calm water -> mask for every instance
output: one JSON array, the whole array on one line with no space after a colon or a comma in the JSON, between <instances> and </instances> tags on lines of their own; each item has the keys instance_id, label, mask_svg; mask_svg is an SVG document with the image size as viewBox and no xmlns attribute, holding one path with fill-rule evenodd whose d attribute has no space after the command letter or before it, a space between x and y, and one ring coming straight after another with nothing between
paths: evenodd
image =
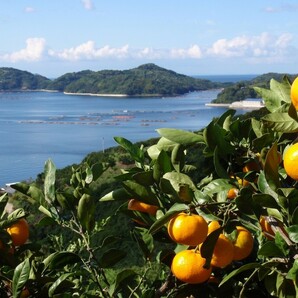
<instances>
[{"instance_id":1,"label":"calm water","mask_svg":"<svg viewBox=\"0 0 298 298\"><path fill-rule=\"evenodd\" d=\"M205 91L190 93L184 96L169 98L119 98L66 95L62 93L32 92L18 92L0 93L0 136L1 140L0 147L0 162L1 166L0 177L0 187L6 183L35 178L37 174L43 172L44 162L51 157L58 168L79 162L89 153L118 145L113 139L114 136L122 136L134 142L158 136L155 130L158 128L167 127L191 130L197 130L206 126L212 118L221 115L226 108L205 107L205 103L209 102L216 97L218 90Z\"/></svg>"}]
</instances>

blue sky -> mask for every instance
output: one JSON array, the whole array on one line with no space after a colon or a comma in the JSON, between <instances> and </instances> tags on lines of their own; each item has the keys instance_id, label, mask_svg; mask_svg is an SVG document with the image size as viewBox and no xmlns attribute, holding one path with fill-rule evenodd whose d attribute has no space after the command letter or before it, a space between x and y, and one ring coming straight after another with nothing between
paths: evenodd
<instances>
[{"instance_id":1,"label":"blue sky","mask_svg":"<svg viewBox=\"0 0 298 298\"><path fill-rule=\"evenodd\" d=\"M152 63L188 75L233 74L261 74L269 72L298 73L298 1L246 0L153 0L149 1L137 0L0 0L0 67L12 67L51 77L56 77L65 73L89 69L93 70L112 69L130 69L145 63Z\"/></svg>"}]
</instances>

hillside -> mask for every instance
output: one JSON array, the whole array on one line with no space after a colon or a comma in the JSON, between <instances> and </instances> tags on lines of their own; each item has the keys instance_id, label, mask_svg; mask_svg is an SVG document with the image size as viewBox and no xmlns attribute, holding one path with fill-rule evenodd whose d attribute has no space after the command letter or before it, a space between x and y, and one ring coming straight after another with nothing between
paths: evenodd
<instances>
[{"instance_id":1,"label":"hillside","mask_svg":"<svg viewBox=\"0 0 298 298\"><path fill-rule=\"evenodd\" d=\"M35 75L29 72L16 69L3 67L4 68L0 68L0 91L26 90L30 90L43 89L47 88L48 85L50 81L49 79L40 75Z\"/></svg>"},{"instance_id":2,"label":"hillside","mask_svg":"<svg viewBox=\"0 0 298 298\"><path fill-rule=\"evenodd\" d=\"M204 90L221 86L220 84L206 80L198 79L177 73L173 71L162 68L154 64L145 64L133 69L121 71L114 70L90 71L83 71L75 73L68 73L54 80L48 87L50 89L73 93L113 94L124 94L132 96L139 95L145 96L164 95L175 95L184 94L191 91Z\"/></svg>"},{"instance_id":3,"label":"hillside","mask_svg":"<svg viewBox=\"0 0 298 298\"><path fill-rule=\"evenodd\" d=\"M259 76L251 80L247 81L241 81L234 84L223 89L218 95L216 99L211 102L214 103L231 103L236 101L240 101L244 100L248 98L257 98L259 97L253 88L257 86L264 88L269 88L269 83L272 78L280 82L285 75L286 74L272 73L268 73ZM291 81L298 75L287 75Z\"/></svg>"}]
</instances>

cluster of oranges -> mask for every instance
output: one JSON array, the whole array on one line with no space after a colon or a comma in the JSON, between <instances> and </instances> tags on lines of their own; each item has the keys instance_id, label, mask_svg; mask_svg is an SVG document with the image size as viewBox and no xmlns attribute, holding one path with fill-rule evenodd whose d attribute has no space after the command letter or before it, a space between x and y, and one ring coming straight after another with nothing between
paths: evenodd
<instances>
[{"instance_id":1,"label":"cluster of oranges","mask_svg":"<svg viewBox=\"0 0 298 298\"><path fill-rule=\"evenodd\" d=\"M236 226L236 235L232 240L223 233L221 232L214 247L211 261L211 265L208 269L206 266L206 259L201 256L200 249L202 244L210 233L211 233L218 229L222 229L218 221L211 221L208 225L205 219L201 216L197 214L192 214L180 213L169 221L167 229L168 233L172 240L179 244L187 245L194 248L181 251L174 256L171 267L172 273L181 281L192 284L202 283L208 280L211 275L213 267L222 268L226 267L234 261L238 261L244 259L249 256L252 251L254 240L250 231L241 226Z\"/></svg>"}]
</instances>

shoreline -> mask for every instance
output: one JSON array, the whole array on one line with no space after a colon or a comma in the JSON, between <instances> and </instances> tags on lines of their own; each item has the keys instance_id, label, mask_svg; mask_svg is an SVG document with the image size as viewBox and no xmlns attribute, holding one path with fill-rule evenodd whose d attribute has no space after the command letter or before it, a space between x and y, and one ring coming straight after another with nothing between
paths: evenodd
<instances>
[{"instance_id":1,"label":"shoreline","mask_svg":"<svg viewBox=\"0 0 298 298\"><path fill-rule=\"evenodd\" d=\"M230 103L206 103L205 106L216 107L223 107L233 109L259 109L266 106L265 105L262 101L253 101L245 100L243 101L237 101Z\"/></svg>"},{"instance_id":2,"label":"shoreline","mask_svg":"<svg viewBox=\"0 0 298 298\"><path fill-rule=\"evenodd\" d=\"M79 93L67 92L63 92L63 94L67 95L71 95L90 96L107 97L129 97L129 95L125 94L102 94L86 93Z\"/></svg>"}]
</instances>

